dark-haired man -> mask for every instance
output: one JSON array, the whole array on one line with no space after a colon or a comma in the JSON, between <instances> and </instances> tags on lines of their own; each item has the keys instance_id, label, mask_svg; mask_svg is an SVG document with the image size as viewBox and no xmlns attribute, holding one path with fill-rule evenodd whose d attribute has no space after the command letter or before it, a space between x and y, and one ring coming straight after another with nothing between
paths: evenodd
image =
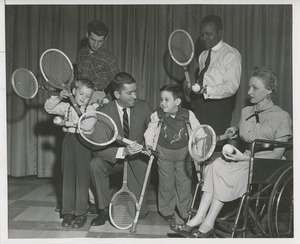
<instances>
[{"instance_id":1,"label":"dark-haired man","mask_svg":"<svg viewBox=\"0 0 300 244\"><path fill-rule=\"evenodd\" d=\"M104 47L104 43L107 37L108 33L108 27L100 21L96 20L88 23L87 28L86 36L88 40L88 45L80 49L77 58L76 64L76 68L77 74L79 78L85 78L89 79L94 83L95 87L95 91L91 100L90 103L99 102L101 105L107 103L111 100L111 96L109 94L107 98L104 97L110 92L109 85L113 78L119 71L118 63L113 53Z\"/></svg>"},{"instance_id":2,"label":"dark-haired man","mask_svg":"<svg viewBox=\"0 0 300 244\"><path fill-rule=\"evenodd\" d=\"M136 89L136 82L130 74L122 72L117 74L111 84L112 89L115 99L100 109L100 111L110 116L115 122L117 126L119 134L123 137L128 132L128 138L136 143L127 146L116 142L108 146L93 153L93 158L90 163L90 175L95 188L98 207L98 216L92 220L91 225L96 226L105 224L109 217L109 213L108 209L111 198L109 187L109 176L116 173L123 171L123 164L125 156L129 159L128 166L128 187L135 195L137 199L139 199L143 184L147 168L148 156L141 154L144 137L144 133L148 125L152 111L148 102L137 98ZM149 211L147 204L147 190L146 190L140 214L141 218L145 217ZM128 123L124 121L125 113ZM125 123L130 127L125 129Z\"/></svg>"}]
</instances>

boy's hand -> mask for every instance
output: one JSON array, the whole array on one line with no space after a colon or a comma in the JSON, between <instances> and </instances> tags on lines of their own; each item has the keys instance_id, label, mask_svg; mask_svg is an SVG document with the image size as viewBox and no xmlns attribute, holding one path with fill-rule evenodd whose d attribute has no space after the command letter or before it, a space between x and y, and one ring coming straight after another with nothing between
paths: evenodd
<instances>
[{"instance_id":1,"label":"boy's hand","mask_svg":"<svg viewBox=\"0 0 300 244\"><path fill-rule=\"evenodd\" d=\"M59 99L62 100L66 98L68 98L69 94L70 93L66 90L62 90L59 95Z\"/></svg>"}]
</instances>

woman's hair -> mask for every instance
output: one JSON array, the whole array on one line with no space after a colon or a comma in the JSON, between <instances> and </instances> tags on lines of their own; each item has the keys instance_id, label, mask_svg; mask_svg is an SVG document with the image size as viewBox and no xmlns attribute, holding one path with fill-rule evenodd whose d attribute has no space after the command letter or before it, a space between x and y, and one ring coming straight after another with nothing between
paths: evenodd
<instances>
[{"instance_id":1,"label":"woman's hair","mask_svg":"<svg viewBox=\"0 0 300 244\"><path fill-rule=\"evenodd\" d=\"M182 90L178 85L170 84L168 85L164 85L166 86L161 87L159 91L161 92L166 91L170 92L174 98L175 99L180 98L183 102L183 94Z\"/></svg>"},{"instance_id":2,"label":"woman's hair","mask_svg":"<svg viewBox=\"0 0 300 244\"><path fill-rule=\"evenodd\" d=\"M80 86L86 86L86 87L91 89L94 90L94 83L90 80L85 78L81 78L81 79L74 80L72 83L71 87L73 90L73 88L77 89Z\"/></svg>"},{"instance_id":3,"label":"woman's hair","mask_svg":"<svg viewBox=\"0 0 300 244\"><path fill-rule=\"evenodd\" d=\"M125 84L131 84L136 83L135 79L129 74L125 72L121 72L117 74L116 74L114 78L111 83L111 87L113 92L116 91L121 92Z\"/></svg>"},{"instance_id":4,"label":"woman's hair","mask_svg":"<svg viewBox=\"0 0 300 244\"><path fill-rule=\"evenodd\" d=\"M278 85L278 81L276 76L273 71L272 71L267 67L255 67L251 74L251 77L256 77L263 81L264 84L267 90L271 91L270 96L271 99L273 99L276 95Z\"/></svg>"}]
</instances>

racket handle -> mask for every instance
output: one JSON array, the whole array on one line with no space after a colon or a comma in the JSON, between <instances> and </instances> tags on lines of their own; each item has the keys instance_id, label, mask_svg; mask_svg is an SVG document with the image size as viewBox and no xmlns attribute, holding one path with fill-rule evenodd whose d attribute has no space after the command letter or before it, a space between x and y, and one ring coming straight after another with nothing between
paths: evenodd
<instances>
[{"instance_id":1,"label":"racket handle","mask_svg":"<svg viewBox=\"0 0 300 244\"><path fill-rule=\"evenodd\" d=\"M184 71L186 83L186 86L189 88L191 88L191 83L189 73L186 66L183 67Z\"/></svg>"}]
</instances>

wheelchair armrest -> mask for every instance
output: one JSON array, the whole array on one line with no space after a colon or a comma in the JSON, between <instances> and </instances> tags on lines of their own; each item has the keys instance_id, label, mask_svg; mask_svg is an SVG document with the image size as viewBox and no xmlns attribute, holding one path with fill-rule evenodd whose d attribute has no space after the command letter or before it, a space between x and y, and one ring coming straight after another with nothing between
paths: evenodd
<instances>
[{"instance_id":1,"label":"wheelchair armrest","mask_svg":"<svg viewBox=\"0 0 300 244\"><path fill-rule=\"evenodd\" d=\"M289 150L293 148L293 143L289 141L287 142L278 141L262 139L257 139L253 141L251 145L251 157L254 157L254 153L259 151L266 150L272 150L275 148L284 148L287 150Z\"/></svg>"}]
</instances>

